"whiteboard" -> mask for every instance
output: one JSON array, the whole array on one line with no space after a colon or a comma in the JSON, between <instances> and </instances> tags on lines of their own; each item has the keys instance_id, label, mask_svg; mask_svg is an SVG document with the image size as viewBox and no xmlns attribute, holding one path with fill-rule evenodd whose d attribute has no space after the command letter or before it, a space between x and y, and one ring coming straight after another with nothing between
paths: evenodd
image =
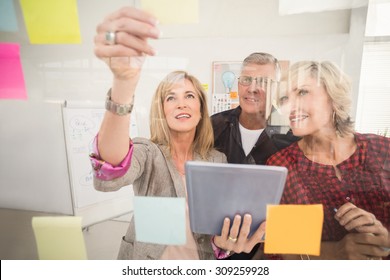
<instances>
[{"instance_id":1,"label":"whiteboard","mask_svg":"<svg viewBox=\"0 0 390 280\"><path fill-rule=\"evenodd\" d=\"M83 217L82 222L84 227L109 219L121 216L124 214L130 213L133 209L133 193L132 186L126 186L117 191L111 192L101 192L96 190L93 186L93 174L89 156L92 150L93 141L98 131L104 115L105 111L103 107L103 103L77 102L66 101L64 105L63 110L63 115L64 131L69 174L74 215ZM130 134L134 137L138 136L138 130L136 124L136 114L132 114L130 129Z\"/></svg>"}]
</instances>

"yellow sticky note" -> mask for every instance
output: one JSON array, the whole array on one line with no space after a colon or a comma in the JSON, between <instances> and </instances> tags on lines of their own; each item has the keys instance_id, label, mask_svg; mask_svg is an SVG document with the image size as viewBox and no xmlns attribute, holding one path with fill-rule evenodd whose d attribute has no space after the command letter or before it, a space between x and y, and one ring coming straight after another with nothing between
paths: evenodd
<instances>
[{"instance_id":1,"label":"yellow sticky note","mask_svg":"<svg viewBox=\"0 0 390 280\"><path fill-rule=\"evenodd\" d=\"M39 259L44 260L83 260L87 259L87 256L84 239L81 226L81 217L67 216L64 217L60 216L58 217L33 217L32 221L32 225L36 241Z\"/></svg>"},{"instance_id":2,"label":"yellow sticky note","mask_svg":"<svg viewBox=\"0 0 390 280\"><path fill-rule=\"evenodd\" d=\"M149 12L158 18L159 22L163 24L185 24L198 23L199 19L199 7L198 0L141 0L141 5L142 9Z\"/></svg>"},{"instance_id":3,"label":"yellow sticky note","mask_svg":"<svg viewBox=\"0 0 390 280\"><path fill-rule=\"evenodd\" d=\"M77 0L20 0L20 3L23 14L26 27L30 40L30 44L74 44L81 43L78 15Z\"/></svg>"},{"instance_id":4,"label":"yellow sticky note","mask_svg":"<svg viewBox=\"0 0 390 280\"><path fill-rule=\"evenodd\" d=\"M319 256L320 254L321 240L323 220L323 208L322 204L316 204L314 205L268 205L267 210L265 242L264 252L268 254L303 254Z\"/></svg>"}]
</instances>

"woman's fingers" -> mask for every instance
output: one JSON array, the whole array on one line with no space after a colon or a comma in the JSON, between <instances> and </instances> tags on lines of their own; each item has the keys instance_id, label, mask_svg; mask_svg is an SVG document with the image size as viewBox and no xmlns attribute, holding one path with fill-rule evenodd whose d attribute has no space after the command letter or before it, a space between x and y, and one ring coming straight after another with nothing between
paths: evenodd
<instances>
[{"instance_id":1,"label":"woman's fingers","mask_svg":"<svg viewBox=\"0 0 390 280\"><path fill-rule=\"evenodd\" d=\"M355 205L349 202L347 202L337 209L337 211L335 215L335 217L339 222L341 218L344 217L345 214L356 207Z\"/></svg>"},{"instance_id":2,"label":"woman's fingers","mask_svg":"<svg viewBox=\"0 0 390 280\"><path fill-rule=\"evenodd\" d=\"M224 250L233 252L238 253L244 252L249 253L253 249L255 245L261 242L265 232L265 222L262 223L253 235L249 237L252 221L252 216L246 213L242 219L240 215L235 216L233 221L231 227L229 218L225 218L223 226L221 233L221 236L215 236L214 241L215 245Z\"/></svg>"},{"instance_id":3,"label":"woman's fingers","mask_svg":"<svg viewBox=\"0 0 390 280\"><path fill-rule=\"evenodd\" d=\"M340 220L340 225L344 226L346 230L350 231L356 229L356 230L361 227L366 226L374 226L376 221L376 219L374 215L365 211L352 211L356 213L352 213L355 215L350 215L350 217L347 217Z\"/></svg>"},{"instance_id":4,"label":"woman's fingers","mask_svg":"<svg viewBox=\"0 0 390 280\"><path fill-rule=\"evenodd\" d=\"M250 233L251 223L252 225L252 219L251 215L245 213L242 225L239 233L239 237L238 237L240 241L245 241Z\"/></svg>"},{"instance_id":5,"label":"woman's fingers","mask_svg":"<svg viewBox=\"0 0 390 280\"><path fill-rule=\"evenodd\" d=\"M155 55L155 51L147 42L147 41L131 35L127 33L118 32L116 36L116 44L112 45L108 45L104 43L100 43L96 41L105 41L105 34L97 34L95 37L95 54L99 57L107 57L118 56L116 57L125 56L141 56L142 54Z\"/></svg>"},{"instance_id":6,"label":"woman's fingers","mask_svg":"<svg viewBox=\"0 0 390 280\"><path fill-rule=\"evenodd\" d=\"M239 230L239 233L237 239L237 243L234 249L235 252L246 252L248 247L248 236L250 232L251 222L252 224L252 219L251 215L245 213L241 227Z\"/></svg>"},{"instance_id":7,"label":"woman's fingers","mask_svg":"<svg viewBox=\"0 0 390 280\"><path fill-rule=\"evenodd\" d=\"M225 218L223 223L223 227L221 231L221 235L220 237L226 240L228 238L230 227L230 220L229 218Z\"/></svg>"},{"instance_id":8,"label":"woman's fingers","mask_svg":"<svg viewBox=\"0 0 390 280\"><path fill-rule=\"evenodd\" d=\"M257 243L259 243L264 242L265 232L266 225L266 221L265 221L263 222L262 222L256 231L251 237L250 239Z\"/></svg>"},{"instance_id":9,"label":"woman's fingers","mask_svg":"<svg viewBox=\"0 0 390 280\"><path fill-rule=\"evenodd\" d=\"M116 20L107 22L106 21L98 25L97 29L97 33L106 33L107 31L128 33L141 38L152 38L156 39L160 37L160 30L155 26L151 25L147 23L141 22L131 18L121 18Z\"/></svg>"},{"instance_id":10,"label":"woman's fingers","mask_svg":"<svg viewBox=\"0 0 390 280\"><path fill-rule=\"evenodd\" d=\"M335 215L335 219L339 222L341 226L344 226L346 230L351 231L357 229L361 227L366 226L370 227L375 225L376 219L374 215L362 209L357 207L351 203L348 202L340 207Z\"/></svg>"},{"instance_id":11,"label":"woman's fingers","mask_svg":"<svg viewBox=\"0 0 390 280\"><path fill-rule=\"evenodd\" d=\"M383 245L384 240L381 236L377 236L373 234L369 233L356 233L355 236L356 236L355 241L357 245L359 252L365 256L365 257L374 258L378 258L387 257L389 253L385 251L381 245Z\"/></svg>"},{"instance_id":12,"label":"woman's fingers","mask_svg":"<svg viewBox=\"0 0 390 280\"><path fill-rule=\"evenodd\" d=\"M145 11L139 10L133 7L123 7L106 17L105 21L112 21L123 17L132 18L137 20L143 22L153 25L156 25L159 21L153 16L149 13Z\"/></svg>"},{"instance_id":13,"label":"woman's fingers","mask_svg":"<svg viewBox=\"0 0 390 280\"><path fill-rule=\"evenodd\" d=\"M94 50L96 56L105 61L113 73L115 78L122 80L129 80L138 77L141 68L146 55L155 55L156 51L148 44L148 39L153 38L158 38L160 34L160 30L156 27L157 19L146 12L130 7L125 7L107 16L103 22L96 27L97 33L94 38L95 45Z\"/></svg>"},{"instance_id":14,"label":"woman's fingers","mask_svg":"<svg viewBox=\"0 0 390 280\"><path fill-rule=\"evenodd\" d=\"M127 56L137 56L141 54L155 55L155 51L148 43L148 39L152 38L155 39L160 36L160 30L155 26L157 20L146 12L131 7L127 7L121 9L107 17L102 23L97 26L97 33L94 39L95 45L95 53L98 57ZM114 44L107 41L107 34L110 32L114 33L114 38L109 41L114 41Z\"/></svg>"},{"instance_id":15,"label":"woman's fingers","mask_svg":"<svg viewBox=\"0 0 390 280\"><path fill-rule=\"evenodd\" d=\"M229 241L233 242L233 243L237 242L239 233L240 232L241 220L241 216L239 215L235 215L232 226L229 233L228 240Z\"/></svg>"}]
</instances>

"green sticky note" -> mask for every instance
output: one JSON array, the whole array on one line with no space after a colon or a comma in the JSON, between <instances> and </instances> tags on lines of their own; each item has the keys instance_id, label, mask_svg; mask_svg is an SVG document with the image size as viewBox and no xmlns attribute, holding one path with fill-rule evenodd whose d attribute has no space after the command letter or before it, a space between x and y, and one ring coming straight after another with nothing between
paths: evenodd
<instances>
[{"instance_id":1,"label":"green sticky note","mask_svg":"<svg viewBox=\"0 0 390 280\"><path fill-rule=\"evenodd\" d=\"M154 197L134 196L134 213L136 236L136 241L149 243L171 245L182 245L186 243L185 218L185 208L186 204L184 198L160 197Z\"/></svg>"}]
</instances>

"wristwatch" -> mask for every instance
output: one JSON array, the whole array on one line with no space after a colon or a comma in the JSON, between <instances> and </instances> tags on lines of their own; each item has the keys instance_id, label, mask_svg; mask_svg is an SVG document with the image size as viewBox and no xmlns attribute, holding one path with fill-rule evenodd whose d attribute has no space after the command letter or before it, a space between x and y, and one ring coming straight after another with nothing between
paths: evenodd
<instances>
[{"instance_id":1,"label":"wristwatch","mask_svg":"<svg viewBox=\"0 0 390 280\"><path fill-rule=\"evenodd\" d=\"M122 116L126 115L131 113L134 105L134 101L133 101L129 104L120 104L115 102L111 100L111 89L110 89L107 94L105 105L106 110L107 110L117 115Z\"/></svg>"}]
</instances>

